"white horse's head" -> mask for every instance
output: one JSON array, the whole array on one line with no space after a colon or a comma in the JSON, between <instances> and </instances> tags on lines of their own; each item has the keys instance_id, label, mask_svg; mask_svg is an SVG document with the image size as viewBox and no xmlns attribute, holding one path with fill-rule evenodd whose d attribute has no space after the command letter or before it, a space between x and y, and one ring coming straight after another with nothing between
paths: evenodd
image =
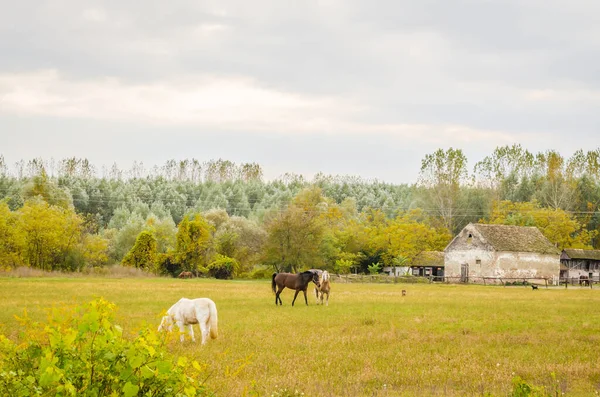
<instances>
[{"instance_id":1,"label":"white horse's head","mask_svg":"<svg viewBox=\"0 0 600 397\"><path fill-rule=\"evenodd\" d=\"M166 316L163 316L160 324L158 328L158 332L165 330L171 332L173 328L174 322L172 316L168 315L164 315Z\"/></svg>"}]
</instances>

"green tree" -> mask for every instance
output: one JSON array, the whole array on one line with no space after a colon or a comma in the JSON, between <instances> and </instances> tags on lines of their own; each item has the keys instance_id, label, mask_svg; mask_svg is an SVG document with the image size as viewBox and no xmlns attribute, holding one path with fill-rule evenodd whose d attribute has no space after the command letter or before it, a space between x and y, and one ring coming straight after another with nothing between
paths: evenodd
<instances>
[{"instance_id":1,"label":"green tree","mask_svg":"<svg viewBox=\"0 0 600 397\"><path fill-rule=\"evenodd\" d=\"M518 180L522 177L530 176L534 168L535 156L519 144L514 144L510 146L497 147L491 155L486 157L475 165L474 170L479 179L479 182L486 184L493 189L496 190L500 188L500 184L506 179L512 176Z\"/></svg>"},{"instance_id":2,"label":"green tree","mask_svg":"<svg viewBox=\"0 0 600 397\"><path fill-rule=\"evenodd\" d=\"M40 197L45 201L51 205L58 206L64 208L68 208L72 206L72 198L69 192L67 192L56 185L56 183L47 176L46 172L42 169L39 175L34 176L31 180L23 186L22 193L23 200L28 200L36 197Z\"/></svg>"},{"instance_id":3,"label":"green tree","mask_svg":"<svg viewBox=\"0 0 600 397\"><path fill-rule=\"evenodd\" d=\"M460 207L461 201L461 185L466 183L468 175L467 168L467 159L462 150L450 148L446 151L439 149L434 153L426 155L422 162L418 183L421 188L421 195L425 208L429 208L440 217L448 230L454 231L457 224L457 218L464 215L464 209Z\"/></svg>"},{"instance_id":4,"label":"green tree","mask_svg":"<svg viewBox=\"0 0 600 397\"><path fill-rule=\"evenodd\" d=\"M213 242L212 235L214 227L207 222L199 213L191 216L185 216L178 226L176 238L176 247L175 252L176 262L179 263L182 270L191 271L205 271L210 259L210 251Z\"/></svg>"},{"instance_id":5,"label":"green tree","mask_svg":"<svg viewBox=\"0 0 600 397\"><path fill-rule=\"evenodd\" d=\"M324 225L319 215L321 211L318 206L322 201L319 188L305 190L298 195L287 209L271 213L266 223L267 237L265 248L265 261L279 271L291 271L296 272L305 267L316 267L321 266L323 262L319 252L324 234Z\"/></svg>"},{"instance_id":6,"label":"green tree","mask_svg":"<svg viewBox=\"0 0 600 397\"><path fill-rule=\"evenodd\" d=\"M131 266L149 271L156 272L157 254L157 243L156 239L150 231L142 231L137 237L134 245L128 253L124 256L122 263L125 265Z\"/></svg>"}]
</instances>

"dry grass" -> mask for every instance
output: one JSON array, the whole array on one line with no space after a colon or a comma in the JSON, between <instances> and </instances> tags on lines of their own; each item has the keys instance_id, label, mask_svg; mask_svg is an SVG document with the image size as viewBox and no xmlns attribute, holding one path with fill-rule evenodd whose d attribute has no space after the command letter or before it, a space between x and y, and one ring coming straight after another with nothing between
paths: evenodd
<instances>
[{"instance_id":1,"label":"dry grass","mask_svg":"<svg viewBox=\"0 0 600 397\"><path fill-rule=\"evenodd\" d=\"M29 267L23 266L15 268L3 268L0 272L0 276L14 278L50 277L54 278L58 277L71 278L93 277L110 278L148 278L156 276L141 269L131 267L127 267L119 265L101 267L91 267L85 268L78 272L46 271Z\"/></svg>"},{"instance_id":2,"label":"dry grass","mask_svg":"<svg viewBox=\"0 0 600 397\"><path fill-rule=\"evenodd\" d=\"M175 351L209 363L213 370L206 383L221 396L244 395L293 395L294 390L306 395L343 396L484 395L505 396L510 393L512 379L518 375L531 384L544 387L553 394L565 392L569 396L597 395L600 384L600 289L542 289L535 291L525 287L497 287L442 285L333 284L329 307L316 306L311 295L308 308L300 295L294 308L290 306L293 293L286 289L282 295L284 306L276 307L268 281L239 281L151 279L125 279L0 278L0 321L7 336L16 337L18 330L12 316L26 308L31 316L43 316L43 308L56 304L76 304L102 296L118 305L117 319L130 335L146 323L156 328L161 313L181 297L210 297L218 304L220 337L203 347L187 341L182 345L175 341L169 347ZM407 296L401 297L401 289L407 289Z\"/></svg>"}]
</instances>

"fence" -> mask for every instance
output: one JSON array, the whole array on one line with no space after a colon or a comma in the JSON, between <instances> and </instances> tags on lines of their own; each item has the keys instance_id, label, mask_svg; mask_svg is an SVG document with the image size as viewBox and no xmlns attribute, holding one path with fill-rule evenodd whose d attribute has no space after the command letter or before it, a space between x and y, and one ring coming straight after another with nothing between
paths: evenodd
<instances>
[{"instance_id":1,"label":"fence","mask_svg":"<svg viewBox=\"0 0 600 397\"><path fill-rule=\"evenodd\" d=\"M594 284L600 284L600 278L581 278L577 277L567 278L551 278L529 277L478 277L422 276L393 276L381 274L374 275L358 274L350 274L346 275L335 275L333 279L337 282L348 283L451 283L474 284L512 286L527 286L531 285L548 287L564 285L567 289L569 285L573 286L593 288Z\"/></svg>"},{"instance_id":2,"label":"fence","mask_svg":"<svg viewBox=\"0 0 600 397\"><path fill-rule=\"evenodd\" d=\"M384 274L371 275L363 274L347 274L343 275L334 275L334 281L344 283L430 283L431 281L428 277L410 276L392 276Z\"/></svg>"}]
</instances>

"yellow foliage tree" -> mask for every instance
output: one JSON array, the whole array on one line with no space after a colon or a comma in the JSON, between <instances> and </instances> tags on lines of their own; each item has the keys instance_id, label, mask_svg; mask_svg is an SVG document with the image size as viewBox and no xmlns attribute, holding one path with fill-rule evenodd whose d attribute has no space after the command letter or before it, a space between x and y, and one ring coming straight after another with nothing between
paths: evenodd
<instances>
[{"instance_id":1,"label":"yellow foliage tree","mask_svg":"<svg viewBox=\"0 0 600 397\"><path fill-rule=\"evenodd\" d=\"M0 202L0 269L2 268L15 267L22 264L22 259L21 255L24 247L24 241L23 236L16 227L18 217L11 212L8 206L5 202Z\"/></svg>"},{"instance_id":2,"label":"yellow foliage tree","mask_svg":"<svg viewBox=\"0 0 600 397\"><path fill-rule=\"evenodd\" d=\"M439 251L443 250L452 237L446 228L441 228L437 229L425 223L417 221L420 216L419 210L410 212L402 213L394 219L375 226L370 229L371 236L370 241L371 249L381 251L381 256L385 265L393 265L394 259L398 257L402 257L407 258L408 262L412 261L418 254L424 251Z\"/></svg>"},{"instance_id":3,"label":"yellow foliage tree","mask_svg":"<svg viewBox=\"0 0 600 397\"><path fill-rule=\"evenodd\" d=\"M535 226L554 244L560 249L571 248L592 249L592 241L597 235L597 230L591 231L586 229L584 224L579 221L566 211L559 209L541 208L536 201L530 202L521 202L501 201L499 202L494 202L490 217L489 223L522 226Z\"/></svg>"},{"instance_id":4,"label":"yellow foliage tree","mask_svg":"<svg viewBox=\"0 0 600 397\"><path fill-rule=\"evenodd\" d=\"M81 242L82 233L81 228L82 220L73 210L51 205L39 198L26 202L24 206L17 211L18 217L17 227L19 232L23 234L24 244L23 258L25 263L31 266L45 270L54 270L64 268L67 257L77 246Z\"/></svg>"},{"instance_id":5,"label":"yellow foliage tree","mask_svg":"<svg viewBox=\"0 0 600 397\"><path fill-rule=\"evenodd\" d=\"M108 261L108 252L109 240L99 235L93 234L86 234L83 238L80 246L80 250L82 253L86 263L89 266L104 266Z\"/></svg>"}]
</instances>

